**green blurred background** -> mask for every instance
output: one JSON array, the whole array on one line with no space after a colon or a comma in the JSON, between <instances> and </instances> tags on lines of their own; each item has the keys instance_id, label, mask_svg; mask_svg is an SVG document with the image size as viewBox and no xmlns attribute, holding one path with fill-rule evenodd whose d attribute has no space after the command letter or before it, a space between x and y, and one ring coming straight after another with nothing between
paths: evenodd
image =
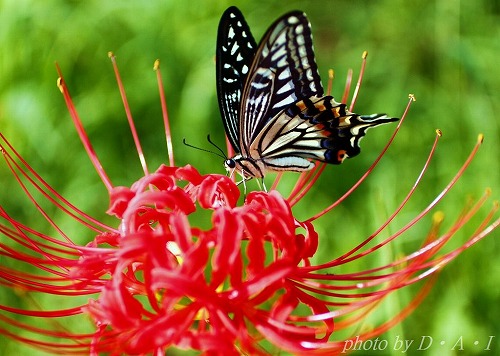
<instances>
[{"instance_id":1,"label":"green blurred background","mask_svg":"<svg viewBox=\"0 0 500 356\"><path fill-rule=\"evenodd\" d=\"M452 192L439 207L446 215L445 226L450 226L470 197L477 198L490 186L495 200L500 197L500 139L498 94L500 87L500 3L495 0L423 0L410 2L401 0L369 1L350 0L322 1L146 1L4 1L0 1L0 130L47 181L81 209L116 226L111 218L103 217L107 206L107 195L79 141L56 82L55 60L59 63L84 125L104 166L114 185L129 185L142 175L107 52L115 52L150 170L167 161L157 86L152 66L155 59L160 59L171 123L177 165L192 164L203 173L225 173L220 159L182 146L184 136L191 143L205 147L207 133L222 146L224 134L216 100L214 58L217 26L221 13L231 4L241 8L257 41L272 21L290 9L305 10L312 24L317 60L325 87L328 68L335 68L334 96L340 98L347 69L358 72L363 50L369 50L368 65L356 111L362 113L384 112L400 117L411 92L417 97L404 126L376 171L349 199L315 225L321 235L319 261L331 260L372 233L402 200L419 173L438 128L444 131L435 158L415 197L396 220L387 233L396 231L426 206L450 180L475 144L478 133L485 133L485 141L476 159ZM498 231L462 255L444 270L430 295L413 315L381 338L390 342L387 351L364 351L359 354L401 354L391 349L396 337L415 340L407 354L450 355L499 354L500 274ZM362 142L362 154L338 167L328 167L312 191L295 209L297 216L306 217L337 199L360 177L381 150L394 127L386 126L372 131ZM42 226L4 164L0 164L0 204L16 217L34 227ZM431 225L430 215L382 253L352 266L351 271L384 263L416 249ZM373 323L395 313L417 290L410 288L389 299L373 319ZM4 339L0 341L0 354L34 355L33 350ZM73 231L63 215L54 211L55 218L78 243L87 243L93 236ZM458 233L451 245L458 246L475 229L474 223ZM426 352L415 350L423 335L432 336L435 342ZM3 290L0 301L30 307ZM450 348L462 336L464 351ZM490 336L495 336L489 352L483 350ZM490 205L474 220L475 224L484 216ZM292 181L296 174L288 173L286 179Z\"/></svg>"}]
</instances>

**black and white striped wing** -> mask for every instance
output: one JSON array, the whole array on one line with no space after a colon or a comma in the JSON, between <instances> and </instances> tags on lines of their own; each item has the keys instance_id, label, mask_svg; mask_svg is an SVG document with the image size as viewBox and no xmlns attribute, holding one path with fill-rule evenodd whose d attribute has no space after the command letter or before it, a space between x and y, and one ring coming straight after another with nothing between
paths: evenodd
<instances>
[{"instance_id":1,"label":"black and white striped wing","mask_svg":"<svg viewBox=\"0 0 500 356\"><path fill-rule=\"evenodd\" d=\"M247 77L243 92L240 111L240 139L241 152L245 155L249 154L248 150L251 144L268 122L281 111L300 100L315 95L319 96L323 95L323 89L315 60L312 39L311 26L305 14L298 11L294 11L287 14L276 21L267 31L260 43Z\"/></svg>"},{"instance_id":2,"label":"black and white striped wing","mask_svg":"<svg viewBox=\"0 0 500 356\"><path fill-rule=\"evenodd\" d=\"M340 164L347 158L352 158L360 153L359 143L369 128L399 120L395 118L389 118L385 114L359 115L348 111L345 104L338 103L330 96L319 97L313 96L302 100L290 106L279 114L272 118L255 139L250 148L251 152L258 152L259 157L252 157L263 162L266 169L276 171L284 170L301 171L311 169L314 165L313 160L333 164Z\"/></svg>"},{"instance_id":3,"label":"black and white striped wing","mask_svg":"<svg viewBox=\"0 0 500 356\"><path fill-rule=\"evenodd\" d=\"M221 18L219 25L216 52L216 69L217 91L219 106L227 136L233 148L236 152L240 152L239 132L240 130L240 115L241 99L244 85L253 60L255 56L257 45L243 16L239 10L235 7L230 7L224 13Z\"/></svg>"}]
</instances>

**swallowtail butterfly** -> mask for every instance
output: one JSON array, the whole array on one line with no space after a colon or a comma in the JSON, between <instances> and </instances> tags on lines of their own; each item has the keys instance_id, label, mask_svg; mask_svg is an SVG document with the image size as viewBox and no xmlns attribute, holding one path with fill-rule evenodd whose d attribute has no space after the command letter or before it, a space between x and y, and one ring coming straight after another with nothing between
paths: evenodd
<instances>
[{"instance_id":1,"label":"swallowtail butterfly","mask_svg":"<svg viewBox=\"0 0 500 356\"><path fill-rule=\"evenodd\" d=\"M235 7L230 7L223 14L219 24L216 54L216 69L218 101L227 137L237 155L225 161L226 170L239 172L245 180L254 177L262 178L267 171L305 171L314 167L313 161L337 164L360 153L359 142L369 128L396 120L383 114L364 116L349 112L344 104L336 102L332 96L325 96L314 55L310 22L304 13L299 11L289 12L273 23L257 45L241 12Z\"/></svg>"}]
</instances>

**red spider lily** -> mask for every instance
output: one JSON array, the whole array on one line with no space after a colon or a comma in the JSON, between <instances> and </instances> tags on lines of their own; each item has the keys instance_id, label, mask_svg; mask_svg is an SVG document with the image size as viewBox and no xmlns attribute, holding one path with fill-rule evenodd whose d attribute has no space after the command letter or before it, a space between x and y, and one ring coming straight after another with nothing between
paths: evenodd
<instances>
[{"instance_id":1,"label":"red spider lily","mask_svg":"<svg viewBox=\"0 0 500 356\"><path fill-rule=\"evenodd\" d=\"M162 354L170 347L199 350L211 354L267 354L275 350L284 350L294 353L343 353L356 340L367 340L385 332L412 312L429 292L439 271L462 252L489 234L500 224L495 205L463 245L446 252L442 248L474 216L489 197L489 192L466 208L447 231L441 232L441 215L436 213L430 230L419 249L390 263L364 270L338 274L339 267L364 258L410 231L415 224L434 209L462 175L474 157L482 141L480 136L470 155L444 190L423 210L403 227L372 247L367 247L394 219L414 193L430 162L440 136L439 132L426 162L413 187L398 207L377 230L354 248L325 263L316 264L312 259L322 241L312 224L320 217L333 211L374 169L397 133L412 102L412 97L396 130L381 154L356 184L333 204L301 222L293 216L292 207L301 202L323 170L323 164L301 175L289 197L284 197L276 190L280 176L276 179L270 192L250 192L239 206L240 191L231 178L216 174L201 175L193 166L175 167L165 101L161 94L170 163L149 174L142 152L113 55L111 55L120 90L145 175L130 187L116 187L111 183L90 143L61 75L58 83L83 144L110 195L110 207L107 212L118 219L117 227L108 226L84 213L67 201L36 173L1 134L1 148L4 158L14 177L41 215L55 229L57 237L37 231L11 217L4 208L0 206L0 232L12 242L1 243L0 255L38 268L36 273L0 265L0 283L24 295L49 294L56 298L81 300L78 296L89 296L89 301L70 308L54 310L37 309L29 310L0 305L1 333L18 341L58 354ZM359 325L393 292L421 281L420 290L398 314L368 330L339 339L339 333ZM45 199L95 235L95 239L84 246L77 245L59 228L35 197L33 191L41 194ZM72 332L58 321L62 318L82 318L91 315L94 331L87 333ZM191 217L199 210L209 211L212 225L207 230L194 226ZM53 321L49 326L33 326L38 317ZM155 63L160 90L163 94L160 70Z\"/></svg>"}]
</instances>

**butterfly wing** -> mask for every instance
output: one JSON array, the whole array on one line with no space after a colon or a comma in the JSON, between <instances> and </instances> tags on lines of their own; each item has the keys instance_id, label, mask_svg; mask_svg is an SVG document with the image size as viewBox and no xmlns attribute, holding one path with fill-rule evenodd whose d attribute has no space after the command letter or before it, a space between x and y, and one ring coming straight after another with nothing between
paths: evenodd
<instances>
[{"instance_id":1,"label":"butterfly wing","mask_svg":"<svg viewBox=\"0 0 500 356\"><path fill-rule=\"evenodd\" d=\"M398 120L397 118L390 118L383 114L378 114L363 116L348 111L345 104L338 103L330 96L319 97L313 96L302 100L290 106L271 119L261 131L254 141L250 148L251 153L259 156L266 169L275 171L284 170L301 171L311 169L314 165L310 159L333 164L341 164L344 159L354 157L360 153L359 142L366 133L368 129L376 126Z\"/></svg>"},{"instance_id":2,"label":"butterfly wing","mask_svg":"<svg viewBox=\"0 0 500 356\"><path fill-rule=\"evenodd\" d=\"M297 11L286 14L276 21L268 30L262 39L257 50L243 89L240 113L240 133L239 138L242 155L250 155L249 147L268 122L281 111L300 100L315 95L323 95L323 89L314 56L310 23L304 13Z\"/></svg>"},{"instance_id":3,"label":"butterfly wing","mask_svg":"<svg viewBox=\"0 0 500 356\"><path fill-rule=\"evenodd\" d=\"M336 164L340 163L346 158L355 156L360 153L359 142L369 128L396 120L383 114L364 116L349 112L344 104L338 103L330 96L323 96L323 89L314 56L310 24L305 14L297 11L288 13L272 24L257 47L247 24L238 9L231 7L223 14L219 28L217 50L217 84L219 104L227 135L237 155L229 161L246 177L263 177L267 170L290 170L301 171L311 169L314 165L313 160Z\"/></svg>"},{"instance_id":4,"label":"butterfly wing","mask_svg":"<svg viewBox=\"0 0 500 356\"><path fill-rule=\"evenodd\" d=\"M236 152L240 152L239 136L240 118L240 105L244 83L245 83L253 60L255 56L257 45L243 16L239 10L235 7L231 7L226 10L222 16L219 24L216 51L216 67L217 91L219 106L227 136L233 148Z\"/></svg>"}]
</instances>

